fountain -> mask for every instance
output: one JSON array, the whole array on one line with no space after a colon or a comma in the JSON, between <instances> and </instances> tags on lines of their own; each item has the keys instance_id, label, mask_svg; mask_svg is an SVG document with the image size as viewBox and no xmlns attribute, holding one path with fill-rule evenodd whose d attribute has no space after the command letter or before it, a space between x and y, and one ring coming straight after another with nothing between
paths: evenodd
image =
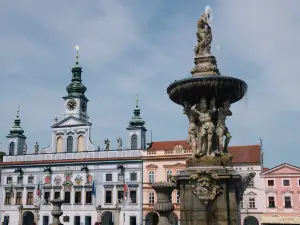
<instances>
[{"instance_id":1,"label":"fountain","mask_svg":"<svg viewBox=\"0 0 300 225\"><path fill-rule=\"evenodd\" d=\"M61 207L64 202L64 200L56 199L51 200L48 202L52 203L53 207L53 208L51 212L52 217L53 215L53 222L49 225L63 225L60 221L59 217L62 215L63 215L63 213L61 209Z\"/></svg>"},{"instance_id":2,"label":"fountain","mask_svg":"<svg viewBox=\"0 0 300 225\"><path fill-rule=\"evenodd\" d=\"M194 50L195 54L194 62L195 66L191 72L193 76L173 82L167 89L170 99L174 102L183 106L183 111L187 116L189 121L188 136L187 140L192 149L192 156L185 161L187 167L176 176L177 186L180 190L180 221L181 225L193 225L200 224L204 225L221 224L230 224L234 225L240 223L239 212L239 204L244 191L248 184L255 174L251 173L243 177L232 168L232 157L227 150L231 135L226 125L226 118L233 115L230 109L231 104L236 102L242 99L247 90L247 84L242 80L232 77L222 75L217 66L217 62L214 56L210 53L212 38L211 26L210 24L212 11L210 7L206 7L205 11L201 16L197 24L197 45Z\"/></svg>"},{"instance_id":3,"label":"fountain","mask_svg":"<svg viewBox=\"0 0 300 225\"><path fill-rule=\"evenodd\" d=\"M152 188L156 191L157 197L157 203L154 204L154 211L158 212L159 214L159 220L158 225L171 225L169 218L170 213L174 210L174 207L171 200L170 199L172 192L176 187L176 183L172 182L158 182L153 184L152 183Z\"/></svg>"}]
</instances>

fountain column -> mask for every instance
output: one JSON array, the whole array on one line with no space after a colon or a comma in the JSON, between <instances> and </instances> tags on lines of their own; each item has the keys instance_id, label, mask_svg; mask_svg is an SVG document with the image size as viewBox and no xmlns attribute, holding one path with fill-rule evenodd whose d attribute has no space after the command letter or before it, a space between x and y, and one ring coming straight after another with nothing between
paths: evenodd
<instances>
[{"instance_id":1,"label":"fountain column","mask_svg":"<svg viewBox=\"0 0 300 225\"><path fill-rule=\"evenodd\" d=\"M63 225L60 221L60 219L59 219L62 214L63 216L63 213L61 209L61 207L64 202L64 200L56 199L51 200L48 202L52 203L53 207L53 208L51 212L52 217L53 215L53 222L49 225Z\"/></svg>"},{"instance_id":2,"label":"fountain column","mask_svg":"<svg viewBox=\"0 0 300 225\"><path fill-rule=\"evenodd\" d=\"M193 152L192 156L186 160L186 164L187 168L182 171L175 178L180 189L180 224L183 225L235 225L240 223L240 215L239 204L244 191L254 174L248 174L244 177L233 169L232 158L227 149L231 136L225 120L232 115L230 108L232 104L242 99L247 89L247 84L242 80L232 77L222 75L217 66L216 58L211 54L212 30L210 21L212 9L208 6L197 22L197 44L194 49L195 55L194 61L195 65L191 72L191 76L187 78L173 82L167 89L170 99L177 104L182 105L184 114L188 117L189 124L187 141L190 145Z\"/></svg>"},{"instance_id":3,"label":"fountain column","mask_svg":"<svg viewBox=\"0 0 300 225\"><path fill-rule=\"evenodd\" d=\"M158 225L171 225L169 218L171 212L174 211L174 205L173 205L171 200L170 199L172 192L176 187L176 183L172 182L157 182L152 185L152 188L156 191L157 199L157 203L154 204L154 211L158 212L159 214L159 220Z\"/></svg>"}]
</instances>

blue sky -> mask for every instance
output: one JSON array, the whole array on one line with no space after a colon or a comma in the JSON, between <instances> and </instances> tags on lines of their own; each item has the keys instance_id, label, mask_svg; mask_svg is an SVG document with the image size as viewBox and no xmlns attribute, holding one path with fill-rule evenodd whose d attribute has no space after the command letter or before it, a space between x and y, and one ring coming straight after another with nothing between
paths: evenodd
<instances>
[{"instance_id":1,"label":"blue sky","mask_svg":"<svg viewBox=\"0 0 300 225\"><path fill-rule=\"evenodd\" d=\"M259 144L259 137L262 137L266 166L273 166L279 163L286 162L299 166L300 90L300 78L298 70L300 46L299 13L300 2L296 1L209 1L191 0L187 1L161 0L144 1L136 0L92 0L88 3L81 1L38 1L28 0L16 3L9 1L0 1L0 54L1 76L0 103L2 107L0 135L3 150L7 149L6 136L11 128L17 107L19 104L22 126L26 132L29 151L33 150L34 143L38 141L41 147L47 146L51 138L51 126L56 116L61 117L63 113L63 97L66 93L65 88L71 80L71 69L75 60L74 44L80 45L80 62L83 67L83 82L88 89L86 95L89 100L88 111L92 124L92 141L104 149L104 139L109 138L115 146L118 135L125 139L128 122L133 113L135 102L135 94L139 95L141 111L148 130L148 141L150 141L150 129L153 133L153 141L186 139L187 134L188 120L182 113L182 108L169 100L166 90L167 86L175 80L190 76L190 71L193 67L193 48L196 43L196 22L207 4L213 8L213 37L212 52L217 58L219 68L222 74L241 78L249 84L248 92L245 98L232 106L233 115L227 123L233 137L231 145Z\"/></svg>"}]
</instances>

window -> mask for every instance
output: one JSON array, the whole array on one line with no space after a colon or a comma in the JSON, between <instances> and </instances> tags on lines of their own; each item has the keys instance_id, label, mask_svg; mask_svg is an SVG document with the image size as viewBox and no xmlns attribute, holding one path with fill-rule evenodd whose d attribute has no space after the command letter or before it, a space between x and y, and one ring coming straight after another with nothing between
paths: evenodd
<instances>
[{"instance_id":1,"label":"window","mask_svg":"<svg viewBox=\"0 0 300 225\"><path fill-rule=\"evenodd\" d=\"M177 190L176 201L177 204L181 203L180 202L180 192L181 191Z\"/></svg>"},{"instance_id":2,"label":"window","mask_svg":"<svg viewBox=\"0 0 300 225\"><path fill-rule=\"evenodd\" d=\"M58 152L58 153L63 151L63 138L62 137L58 137L57 140L56 148L56 152Z\"/></svg>"},{"instance_id":3,"label":"window","mask_svg":"<svg viewBox=\"0 0 300 225\"><path fill-rule=\"evenodd\" d=\"M7 177L7 184L12 184L12 177Z\"/></svg>"},{"instance_id":4,"label":"window","mask_svg":"<svg viewBox=\"0 0 300 225\"><path fill-rule=\"evenodd\" d=\"M65 200L64 198L65 202L65 203L70 204L71 203L71 199L70 192L65 192Z\"/></svg>"},{"instance_id":5,"label":"window","mask_svg":"<svg viewBox=\"0 0 300 225\"><path fill-rule=\"evenodd\" d=\"M86 204L91 204L92 202L92 192L90 191L86 191Z\"/></svg>"},{"instance_id":6,"label":"window","mask_svg":"<svg viewBox=\"0 0 300 225\"><path fill-rule=\"evenodd\" d=\"M33 184L34 182L34 177L33 176L29 176L28 179L28 184Z\"/></svg>"},{"instance_id":7,"label":"window","mask_svg":"<svg viewBox=\"0 0 300 225\"><path fill-rule=\"evenodd\" d=\"M155 181L155 175L154 171L150 170L152 171L149 171L149 183L154 183Z\"/></svg>"},{"instance_id":8,"label":"window","mask_svg":"<svg viewBox=\"0 0 300 225\"><path fill-rule=\"evenodd\" d=\"M10 205L11 203L11 193L10 192L6 192L5 197L5 205Z\"/></svg>"},{"instance_id":9,"label":"window","mask_svg":"<svg viewBox=\"0 0 300 225\"><path fill-rule=\"evenodd\" d=\"M22 205L22 192L17 192L16 197L16 204L18 205Z\"/></svg>"},{"instance_id":10,"label":"window","mask_svg":"<svg viewBox=\"0 0 300 225\"><path fill-rule=\"evenodd\" d=\"M49 202L50 198L50 192L44 192L44 199L46 204Z\"/></svg>"},{"instance_id":11,"label":"window","mask_svg":"<svg viewBox=\"0 0 300 225\"><path fill-rule=\"evenodd\" d=\"M285 196L284 198L285 206L283 207L288 208L292 208L291 201L291 197L289 196Z\"/></svg>"},{"instance_id":12,"label":"window","mask_svg":"<svg viewBox=\"0 0 300 225\"><path fill-rule=\"evenodd\" d=\"M300 179L298 179L298 186L300 186Z\"/></svg>"},{"instance_id":13,"label":"window","mask_svg":"<svg viewBox=\"0 0 300 225\"><path fill-rule=\"evenodd\" d=\"M9 225L9 216L4 216L4 225Z\"/></svg>"},{"instance_id":14,"label":"window","mask_svg":"<svg viewBox=\"0 0 300 225\"><path fill-rule=\"evenodd\" d=\"M149 203L152 204L154 203L154 192L150 192L149 195Z\"/></svg>"},{"instance_id":15,"label":"window","mask_svg":"<svg viewBox=\"0 0 300 225\"><path fill-rule=\"evenodd\" d=\"M80 216L74 216L74 225L81 225L80 222Z\"/></svg>"},{"instance_id":16,"label":"window","mask_svg":"<svg viewBox=\"0 0 300 225\"><path fill-rule=\"evenodd\" d=\"M84 136L80 135L78 138L77 149L78 152L81 152L85 150L84 141Z\"/></svg>"},{"instance_id":17,"label":"window","mask_svg":"<svg viewBox=\"0 0 300 225\"><path fill-rule=\"evenodd\" d=\"M130 180L133 181L137 181L137 173L131 173L130 176Z\"/></svg>"},{"instance_id":18,"label":"window","mask_svg":"<svg viewBox=\"0 0 300 225\"><path fill-rule=\"evenodd\" d=\"M17 184L23 184L23 177L18 177L17 180Z\"/></svg>"},{"instance_id":19,"label":"window","mask_svg":"<svg viewBox=\"0 0 300 225\"><path fill-rule=\"evenodd\" d=\"M106 181L112 181L112 174L106 174Z\"/></svg>"},{"instance_id":20,"label":"window","mask_svg":"<svg viewBox=\"0 0 300 225\"><path fill-rule=\"evenodd\" d=\"M268 186L271 187L275 186L274 185L274 180L268 180L267 183L268 181Z\"/></svg>"},{"instance_id":21,"label":"window","mask_svg":"<svg viewBox=\"0 0 300 225\"><path fill-rule=\"evenodd\" d=\"M136 216L130 216L130 225L136 225L137 224L136 220Z\"/></svg>"},{"instance_id":22,"label":"window","mask_svg":"<svg viewBox=\"0 0 300 225\"><path fill-rule=\"evenodd\" d=\"M180 170L177 170L176 173L177 175L180 174Z\"/></svg>"},{"instance_id":23,"label":"window","mask_svg":"<svg viewBox=\"0 0 300 225\"><path fill-rule=\"evenodd\" d=\"M170 182L171 181L172 171L171 170L167 170L166 177L167 182Z\"/></svg>"},{"instance_id":24,"label":"window","mask_svg":"<svg viewBox=\"0 0 300 225\"><path fill-rule=\"evenodd\" d=\"M288 179L284 179L283 182L283 186L290 186L290 180Z\"/></svg>"},{"instance_id":25,"label":"window","mask_svg":"<svg viewBox=\"0 0 300 225\"><path fill-rule=\"evenodd\" d=\"M27 205L33 205L33 192L28 192L27 195Z\"/></svg>"},{"instance_id":26,"label":"window","mask_svg":"<svg viewBox=\"0 0 300 225\"><path fill-rule=\"evenodd\" d=\"M255 198L249 198L249 208L254 208L252 209L256 208L255 205Z\"/></svg>"},{"instance_id":27,"label":"window","mask_svg":"<svg viewBox=\"0 0 300 225\"><path fill-rule=\"evenodd\" d=\"M275 198L273 196L269 196L271 197L268 197L269 207L270 208L275 208Z\"/></svg>"},{"instance_id":28,"label":"window","mask_svg":"<svg viewBox=\"0 0 300 225\"><path fill-rule=\"evenodd\" d=\"M254 187L254 182L253 178L252 178L249 183L248 186L249 187Z\"/></svg>"},{"instance_id":29,"label":"window","mask_svg":"<svg viewBox=\"0 0 300 225\"><path fill-rule=\"evenodd\" d=\"M112 191L110 190L106 190L105 195L105 203L110 204L112 203Z\"/></svg>"},{"instance_id":30,"label":"window","mask_svg":"<svg viewBox=\"0 0 300 225\"><path fill-rule=\"evenodd\" d=\"M124 192L125 191L119 190L118 191L118 203L122 203L123 202Z\"/></svg>"},{"instance_id":31,"label":"window","mask_svg":"<svg viewBox=\"0 0 300 225\"><path fill-rule=\"evenodd\" d=\"M67 139L67 152L73 152L73 137L71 136L70 135Z\"/></svg>"},{"instance_id":32,"label":"window","mask_svg":"<svg viewBox=\"0 0 300 225\"><path fill-rule=\"evenodd\" d=\"M91 222L91 216L85 216L85 225L92 225Z\"/></svg>"},{"instance_id":33,"label":"window","mask_svg":"<svg viewBox=\"0 0 300 225\"><path fill-rule=\"evenodd\" d=\"M43 225L49 225L49 216L43 216Z\"/></svg>"},{"instance_id":34,"label":"window","mask_svg":"<svg viewBox=\"0 0 300 225\"><path fill-rule=\"evenodd\" d=\"M9 155L14 155L15 143L14 142L10 142L9 149Z\"/></svg>"},{"instance_id":35,"label":"window","mask_svg":"<svg viewBox=\"0 0 300 225\"><path fill-rule=\"evenodd\" d=\"M124 181L124 174L120 173L118 175L118 181Z\"/></svg>"},{"instance_id":36,"label":"window","mask_svg":"<svg viewBox=\"0 0 300 225\"><path fill-rule=\"evenodd\" d=\"M54 194L54 199L60 199L60 191L55 191Z\"/></svg>"},{"instance_id":37,"label":"window","mask_svg":"<svg viewBox=\"0 0 300 225\"><path fill-rule=\"evenodd\" d=\"M75 194L75 204L81 204L81 191L76 191Z\"/></svg>"},{"instance_id":38,"label":"window","mask_svg":"<svg viewBox=\"0 0 300 225\"><path fill-rule=\"evenodd\" d=\"M131 149L135 150L136 148L137 150L137 135L135 134L134 133L131 137Z\"/></svg>"},{"instance_id":39,"label":"window","mask_svg":"<svg viewBox=\"0 0 300 225\"><path fill-rule=\"evenodd\" d=\"M244 208L244 201L242 196L242 199L240 201L240 208Z\"/></svg>"},{"instance_id":40,"label":"window","mask_svg":"<svg viewBox=\"0 0 300 225\"><path fill-rule=\"evenodd\" d=\"M136 194L136 190L131 190L130 193L130 202L133 203L137 203Z\"/></svg>"}]
</instances>

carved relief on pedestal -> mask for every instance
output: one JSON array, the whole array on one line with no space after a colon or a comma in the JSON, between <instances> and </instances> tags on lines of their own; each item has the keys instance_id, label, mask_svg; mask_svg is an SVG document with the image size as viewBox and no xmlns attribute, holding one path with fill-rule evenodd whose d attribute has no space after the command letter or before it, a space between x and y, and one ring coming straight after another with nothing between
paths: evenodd
<instances>
[{"instance_id":1,"label":"carved relief on pedestal","mask_svg":"<svg viewBox=\"0 0 300 225\"><path fill-rule=\"evenodd\" d=\"M205 207L206 207L215 200L216 197L223 192L223 189L217 182L219 178L218 175L215 174L210 171L204 170L206 171L198 171L197 174L191 174L190 179L189 183L190 183L193 194L197 196L197 197Z\"/></svg>"}]
</instances>

